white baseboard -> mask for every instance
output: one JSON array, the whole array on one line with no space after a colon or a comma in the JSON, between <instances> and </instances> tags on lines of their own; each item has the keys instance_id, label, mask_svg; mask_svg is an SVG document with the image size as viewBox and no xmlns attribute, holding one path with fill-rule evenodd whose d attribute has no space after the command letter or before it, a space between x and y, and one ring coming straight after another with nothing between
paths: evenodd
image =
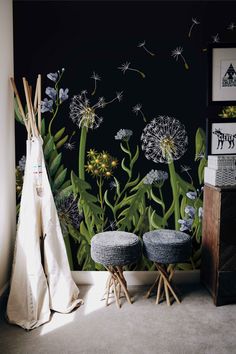
<instances>
[{"instance_id":1,"label":"white baseboard","mask_svg":"<svg viewBox=\"0 0 236 354\"><path fill-rule=\"evenodd\" d=\"M72 275L75 282L79 285L89 285L104 286L106 282L107 276L107 271L72 271ZM128 285L147 285L152 284L155 280L158 272L152 271L125 271L124 274L127 281ZM174 275L174 281L177 283L200 283L200 270L193 270L191 271L176 271Z\"/></svg>"}]
</instances>

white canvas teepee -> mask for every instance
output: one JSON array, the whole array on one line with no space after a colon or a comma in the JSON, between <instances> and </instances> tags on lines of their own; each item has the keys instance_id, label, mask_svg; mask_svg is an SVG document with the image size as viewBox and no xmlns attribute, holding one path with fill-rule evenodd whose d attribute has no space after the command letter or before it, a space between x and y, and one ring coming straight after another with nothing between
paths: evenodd
<instances>
[{"instance_id":1,"label":"white canvas teepee","mask_svg":"<svg viewBox=\"0 0 236 354\"><path fill-rule=\"evenodd\" d=\"M25 90L27 101L29 116L29 124L25 118L21 103L15 86L14 86L17 97L20 110L25 122L28 133L26 160L25 171L18 224L12 273L10 292L7 307L7 317L10 323L16 324L26 329L32 329L37 327L46 322L50 319L51 310L60 312L67 313L80 305L82 301L79 297L79 290L72 278L67 257L64 241L46 170L42 147L43 141L38 132L34 116L34 110L28 94L28 83L24 81ZM37 84L38 91L40 85Z\"/></svg>"}]
</instances>

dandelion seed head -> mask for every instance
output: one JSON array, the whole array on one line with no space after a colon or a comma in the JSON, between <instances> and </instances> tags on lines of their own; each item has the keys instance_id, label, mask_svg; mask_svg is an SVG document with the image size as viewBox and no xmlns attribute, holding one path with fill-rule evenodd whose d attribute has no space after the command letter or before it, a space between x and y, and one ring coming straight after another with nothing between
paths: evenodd
<instances>
[{"instance_id":1,"label":"dandelion seed head","mask_svg":"<svg viewBox=\"0 0 236 354\"><path fill-rule=\"evenodd\" d=\"M70 150L70 151L74 149L76 145L75 142L68 142L66 143L65 143L64 147L66 148L64 149Z\"/></svg>"},{"instance_id":2,"label":"dandelion seed head","mask_svg":"<svg viewBox=\"0 0 236 354\"><path fill-rule=\"evenodd\" d=\"M218 32L217 34L212 36L213 43L219 43L220 40Z\"/></svg>"},{"instance_id":3,"label":"dandelion seed head","mask_svg":"<svg viewBox=\"0 0 236 354\"><path fill-rule=\"evenodd\" d=\"M116 92L116 97L119 102L121 102L121 101L123 97L123 91L119 92Z\"/></svg>"},{"instance_id":4,"label":"dandelion seed head","mask_svg":"<svg viewBox=\"0 0 236 354\"><path fill-rule=\"evenodd\" d=\"M176 60L177 61L179 56L182 55L183 51L183 47L178 47L172 51L171 56L173 56Z\"/></svg>"},{"instance_id":5,"label":"dandelion seed head","mask_svg":"<svg viewBox=\"0 0 236 354\"><path fill-rule=\"evenodd\" d=\"M130 62L127 62L123 64L119 67L117 68L120 69L123 73L124 75L125 73L129 68L130 64Z\"/></svg>"},{"instance_id":6,"label":"dandelion seed head","mask_svg":"<svg viewBox=\"0 0 236 354\"><path fill-rule=\"evenodd\" d=\"M192 18L192 22L197 25L200 24L200 20L199 22L196 18Z\"/></svg>"},{"instance_id":7,"label":"dandelion seed head","mask_svg":"<svg viewBox=\"0 0 236 354\"><path fill-rule=\"evenodd\" d=\"M142 105L138 103L138 104L135 105L132 109L133 113L134 112L137 116L138 114L142 108Z\"/></svg>"},{"instance_id":8,"label":"dandelion seed head","mask_svg":"<svg viewBox=\"0 0 236 354\"><path fill-rule=\"evenodd\" d=\"M227 29L232 31L236 28L236 24L235 26L234 22L231 22L227 28Z\"/></svg>"},{"instance_id":9,"label":"dandelion seed head","mask_svg":"<svg viewBox=\"0 0 236 354\"><path fill-rule=\"evenodd\" d=\"M91 77L91 79L94 79L96 81L100 81L101 79L101 78L98 74L97 75L94 71Z\"/></svg>"},{"instance_id":10,"label":"dandelion seed head","mask_svg":"<svg viewBox=\"0 0 236 354\"><path fill-rule=\"evenodd\" d=\"M162 116L153 119L150 123L146 125L141 136L142 148L147 159L151 160L156 163L169 163L174 160L177 160L183 156L187 149L188 143L188 138L185 129L184 125L180 123L177 119L167 116Z\"/></svg>"},{"instance_id":11,"label":"dandelion seed head","mask_svg":"<svg viewBox=\"0 0 236 354\"><path fill-rule=\"evenodd\" d=\"M191 167L190 166L182 165L181 166L181 172L187 172L191 170Z\"/></svg>"},{"instance_id":12,"label":"dandelion seed head","mask_svg":"<svg viewBox=\"0 0 236 354\"><path fill-rule=\"evenodd\" d=\"M146 43L145 40L141 42L138 44L139 49L140 48L142 47L145 46Z\"/></svg>"}]
</instances>

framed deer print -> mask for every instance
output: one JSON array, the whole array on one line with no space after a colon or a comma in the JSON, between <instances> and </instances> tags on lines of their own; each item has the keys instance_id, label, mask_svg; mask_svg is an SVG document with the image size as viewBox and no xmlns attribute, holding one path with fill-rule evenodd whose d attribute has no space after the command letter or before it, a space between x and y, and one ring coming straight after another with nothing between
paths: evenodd
<instances>
[{"instance_id":1,"label":"framed deer print","mask_svg":"<svg viewBox=\"0 0 236 354\"><path fill-rule=\"evenodd\" d=\"M236 43L232 44L215 44L209 45L208 50L208 104L229 105L236 104Z\"/></svg>"},{"instance_id":2,"label":"framed deer print","mask_svg":"<svg viewBox=\"0 0 236 354\"><path fill-rule=\"evenodd\" d=\"M207 119L207 155L221 155L236 154L236 119L230 118L219 118L214 120L212 119Z\"/></svg>"}]
</instances>

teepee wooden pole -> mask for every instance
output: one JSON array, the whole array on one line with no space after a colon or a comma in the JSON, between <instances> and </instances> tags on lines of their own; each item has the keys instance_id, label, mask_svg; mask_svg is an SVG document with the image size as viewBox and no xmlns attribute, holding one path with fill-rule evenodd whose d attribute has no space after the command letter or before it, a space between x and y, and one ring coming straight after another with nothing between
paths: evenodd
<instances>
[{"instance_id":1,"label":"teepee wooden pole","mask_svg":"<svg viewBox=\"0 0 236 354\"><path fill-rule=\"evenodd\" d=\"M17 102L19 109L21 115L27 131L28 136L28 138L30 134L30 130L29 123L27 121L27 119L23 108L19 94L15 83L14 78L11 77L10 80L12 86Z\"/></svg>"},{"instance_id":2,"label":"teepee wooden pole","mask_svg":"<svg viewBox=\"0 0 236 354\"><path fill-rule=\"evenodd\" d=\"M39 134L41 134L41 128L42 124L41 117L41 74L39 74L38 77L38 89L37 94L38 92L38 126Z\"/></svg>"},{"instance_id":3,"label":"teepee wooden pole","mask_svg":"<svg viewBox=\"0 0 236 354\"><path fill-rule=\"evenodd\" d=\"M31 110L29 98L29 94L28 85L27 81L25 77L23 77L23 83L24 89L26 100L27 107L28 111L28 116L31 128L31 131L32 135L35 135L33 124L33 122L31 114Z\"/></svg>"}]
</instances>

